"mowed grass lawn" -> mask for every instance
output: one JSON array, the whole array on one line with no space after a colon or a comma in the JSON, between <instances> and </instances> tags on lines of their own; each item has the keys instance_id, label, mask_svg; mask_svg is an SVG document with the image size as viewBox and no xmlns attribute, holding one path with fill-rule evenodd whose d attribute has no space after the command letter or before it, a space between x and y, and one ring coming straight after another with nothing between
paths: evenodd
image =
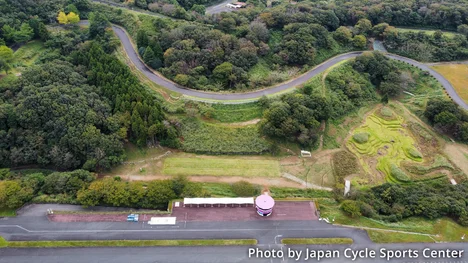
<instances>
[{"instance_id":1,"label":"mowed grass lawn","mask_svg":"<svg viewBox=\"0 0 468 263\"><path fill-rule=\"evenodd\" d=\"M464 101L468 103L468 65L462 64L446 64L442 65L437 65L432 67L441 74L452 84L459 95Z\"/></svg>"},{"instance_id":2,"label":"mowed grass lawn","mask_svg":"<svg viewBox=\"0 0 468 263\"><path fill-rule=\"evenodd\" d=\"M196 175L211 176L238 176L255 177L259 176L266 177L275 177L280 175L280 166L278 161L274 160L254 160L230 158L216 158L167 158L164 162L163 173L169 175L185 175L192 176Z\"/></svg>"}]
</instances>

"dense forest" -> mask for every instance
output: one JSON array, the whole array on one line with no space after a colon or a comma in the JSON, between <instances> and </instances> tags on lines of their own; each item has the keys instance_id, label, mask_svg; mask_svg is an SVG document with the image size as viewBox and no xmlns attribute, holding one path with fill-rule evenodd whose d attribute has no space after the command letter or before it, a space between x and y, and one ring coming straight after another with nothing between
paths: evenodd
<instances>
[{"instance_id":1,"label":"dense forest","mask_svg":"<svg viewBox=\"0 0 468 263\"><path fill-rule=\"evenodd\" d=\"M124 26L136 40L139 54L148 65L160 71L169 78L182 85L197 89L218 91L223 90L243 90L270 85L284 81L298 74L301 69L305 70L309 67L317 64L332 56L350 50L366 48L366 37L360 34L355 34L347 28L322 25L317 21L299 21L285 25L271 24L260 17L251 16L247 13L222 13L211 19L194 22L173 21L146 16L134 17L102 5L95 5L96 9L105 14L111 22ZM138 28L134 28L137 23L144 25Z\"/></svg>"},{"instance_id":2,"label":"dense forest","mask_svg":"<svg viewBox=\"0 0 468 263\"><path fill-rule=\"evenodd\" d=\"M368 38L383 40L389 51L423 61L444 61L466 59L468 55L468 44L466 37L468 30L467 20L468 4L432 3L381 1L373 2L370 6L357 1L326 3L304 1L296 4L281 4L268 9L256 8L259 3L251 2L252 8L229 13L223 13L196 17L195 22L172 21L156 18L132 18L123 13L98 5L94 7L105 12L111 21L124 26L130 31L136 40L140 55L148 65L160 71L167 77L180 84L191 88L216 91L225 90L244 90L273 85L296 76L300 70L305 70L337 54L352 50L360 50L367 49ZM448 36L439 31L434 34L407 32L399 32L394 26L430 27L451 30L457 30L462 33ZM148 7L162 4L141 1L140 7ZM146 25L136 30L134 25L139 23Z\"/></svg>"},{"instance_id":3,"label":"dense forest","mask_svg":"<svg viewBox=\"0 0 468 263\"><path fill-rule=\"evenodd\" d=\"M68 172L47 172L45 173L40 171L22 174L21 172L14 172L7 169L0 169L0 202L2 208L17 208L28 202L47 202L77 204L88 206L104 205L108 206L142 208L165 210L171 200L181 197L193 197L207 195L200 184L190 182L184 177L177 176L170 180L162 180L152 181L148 183L138 182L127 182L121 181L119 177L100 180L96 180L96 175L84 170L76 170Z\"/></svg>"},{"instance_id":4,"label":"dense forest","mask_svg":"<svg viewBox=\"0 0 468 263\"><path fill-rule=\"evenodd\" d=\"M68 30L49 33L47 29L37 36L32 33L31 38L35 37L43 39L48 50L38 58L39 64L26 69L20 78L5 78L0 85L0 166L18 166L36 164L57 169L69 169L82 168L92 171L99 171L121 162L124 158L123 143L128 140L140 146L161 144L178 148L178 139L177 130L166 120L158 99L144 87L125 65L111 54L118 44L111 31L107 30L109 23L105 17L99 14L90 14L90 29L71 28ZM23 10L18 7L2 11L9 12L30 12L34 15L37 10ZM51 5L49 11L42 10L44 18L52 12L56 15L57 6ZM31 21L39 18L34 17L17 24L23 25L14 32L21 32L24 25L28 25ZM6 24L2 28L9 27L14 28L14 25Z\"/></svg>"},{"instance_id":5,"label":"dense forest","mask_svg":"<svg viewBox=\"0 0 468 263\"><path fill-rule=\"evenodd\" d=\"M342 202L342 209L349 214L353 216L357 216L362 215L370 218L392 222L396 222L412 216L418 216L430 219L435 219L446 216L453 218L458 221L461 225L468 226L468 212L466 204L466 200L468 200L468 181L458 185L449 185L446 180L425 182L406 185L388 183L365 190L359 190L353 193L350 200Z\"/></svg>"}]
</instances>

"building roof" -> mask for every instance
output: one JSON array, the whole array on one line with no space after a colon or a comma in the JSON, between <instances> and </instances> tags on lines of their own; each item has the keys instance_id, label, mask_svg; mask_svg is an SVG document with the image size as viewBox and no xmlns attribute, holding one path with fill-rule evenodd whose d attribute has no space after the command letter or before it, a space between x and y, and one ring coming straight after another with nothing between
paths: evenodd
<instances>
[{"instance_id":1,"label":"building roof","mask_svg":"<svg viewBox=\"0 0 468 263\"><path fill-rule=\"evenodd\" d=\"M234 5L245 6L248 4L244 2L235 2Z\"/></svg>"},{"instance_id":2,"label":"building roof","mask_svg":"<svg viewBox=\"0 0 468 263\"><path fill-rule=\"evenodd\" d=\"M254 198L252 197L248 197L244 198L184 198L184 203L185 205L196 204L198 205L203 204L254 204Z\"/></svg>"},{"instance_id":3,"label":"building roof","mask_svg":"<svg viewBox=\"0 0 468 263\"><path fill-rule=\"evenodd\" d=\"M272 209L275 203L274 199L270 196L266 194L264 194L259 196L258 196L255 201L255 205L260 208L263 209Z\"/></svg>"}]
</instances>

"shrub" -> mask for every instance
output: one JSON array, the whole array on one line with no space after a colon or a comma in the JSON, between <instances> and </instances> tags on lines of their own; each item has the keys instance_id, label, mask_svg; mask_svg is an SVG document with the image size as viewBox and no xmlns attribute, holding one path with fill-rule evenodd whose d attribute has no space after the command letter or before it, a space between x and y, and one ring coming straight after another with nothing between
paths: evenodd
<instances>
[{"instance_id":1,"label":"shrub","mask_svg":"<svg viewBox=\"0 0 468 263\"><path fill-rule=\"evenodd\" d=\"M408 148L407 150L406 148L406 152L410 155L410 157L417 159L421 159L423 157L422 155L417 149L413 148Z\"/></svg>"},{"instance_id":2,"label":"shrub","mask_svg":"<svg viewBox=\"0 0 468 263\"><path fill-rule=\"evenodd\" d=\"M400 169L397 165L393 164L391 164L390 167L390 173L392 177L399 181L404 182L409 182L410 180L410 179L404 171Z\"/></svg>"},{"instance_id":3,"label":"shrub","mask_svg":"<svg viewBox=\"0 0 468 263\"><path fill-rule=\"evenodd\" d=\"M10 173L10 169L8 168L4 168L0 169L0 180L2 180L7 179Z\"/></svg>"},{"instance_id":4,"label":"shrub","mask_svg":"<svg viewBox=\"0 0 468 263\"><path fill-rule=\"evenodd\" d=\"M350 216L352 217L356 217L361 215L361 210L359 205L356 201L350 200L345 200L341 205L341 209Z\"/></svg>"},{"instance_id":5,"label":"shrub","mask_svg":"<svg viewBox=\"0 0 468 263\"><path fill-rule=\"evenodd\" d=\"M463 214L459 217L458 221L460 225L464 226L468 226L468 214L466 213L464 214Z\"/></svg>"},{"instance_id":6,"label":"shrub","mask_svg":"<svg viewBox=\"0 0 468 263\"><path fill-rule=\"evenodd\" d=\"M382 107L380 110L380 114L384 117L388 118L392 118L393 117L393 113L392 110L387 107Z\"/></svg>"},{"instance_id":7,"label":"shrub","mask_svg":"<svg viewBox=\"0 0 468 263\"><path fill-rule=\"evenodd\" d=\"M425 129L418 123L410 122L409 125L410 130L416 135L418 135L423 138L427 141L431 141L433 138L433 136Z\"/></svg>"},{"instance_id":8,"label":"shrub","mask_svg":"<svg viewBox=\"0 0 468 263\"><path fill-rule=\"evenodd\" d=\"M231 187L232 191L238 196L243 197L248 197L256 195L258 192L256 187L250 183L246 181L239 181L237 182L232 184Z\"/></svg>"},{"instance_id":9,"label":"shrub","mask_svg":"<svg viewBox=\"0 0 468 263\"><path fill-rule=\"evenodd\" d=\"M368 141L369 137L369 133L368 133L362 132L364 133L358 133L353 135L353 137L354 141L355 141L360 144L366 143Z\"/></svg>"}]
</instances>

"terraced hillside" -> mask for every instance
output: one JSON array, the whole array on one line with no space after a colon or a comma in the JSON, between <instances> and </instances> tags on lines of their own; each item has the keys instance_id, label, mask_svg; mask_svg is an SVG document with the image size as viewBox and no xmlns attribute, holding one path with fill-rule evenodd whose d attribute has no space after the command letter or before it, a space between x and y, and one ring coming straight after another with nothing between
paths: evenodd
<instances>
[{"instance_id":1,"label":"terraced hillside","mask_svg":"<svg viewBox=\"0 0 468 263\"><path fill-rule=\"evenodd\" d=\"M439 178L447 175L451 176L455 168L438 150L438 143L429 132L424 129L421 125L405 121L403 117L396 114L393 110L388 107L380 107L368 115L363 125L354 130L347 142L348 149L357 156L362 167L371 183L378 183L384 181L402 183L408 183L412 181Z\"/></svg>"}]
</instances>

